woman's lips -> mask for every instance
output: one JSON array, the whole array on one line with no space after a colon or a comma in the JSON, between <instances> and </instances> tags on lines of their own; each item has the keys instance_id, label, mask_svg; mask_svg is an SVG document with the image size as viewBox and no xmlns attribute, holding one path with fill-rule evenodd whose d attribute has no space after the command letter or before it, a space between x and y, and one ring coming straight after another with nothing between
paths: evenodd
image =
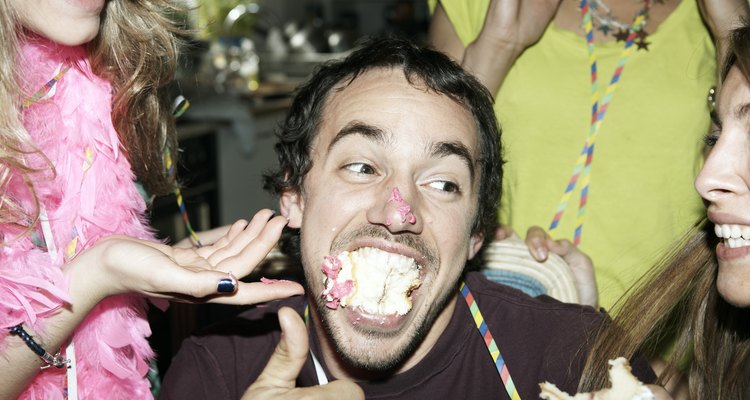
<instances>
[{"instance_id":1,"label":"woman's lips","mask_svg":"<svg viewBox=\"0 0 750 400\"><path fill-rule=\"evenodd\" d=\"M99 13L103 8L105 4L105 0L68 0L68 2L77 7L83 10L94 13Z\"/></svg>"},{"instance_id":2,"label":"woman's lips","mask_svg":"<svg viewBox=\"0 0 750 400\"><path fill-rule=\"evenodd\" d=\"M731 261L739 259L747 256L750 252L750 246L739 247L735 248L731 248L722 242L717 245L716 249L716 253L719 260L726 261Z\"/></svg>"}]
</instances>

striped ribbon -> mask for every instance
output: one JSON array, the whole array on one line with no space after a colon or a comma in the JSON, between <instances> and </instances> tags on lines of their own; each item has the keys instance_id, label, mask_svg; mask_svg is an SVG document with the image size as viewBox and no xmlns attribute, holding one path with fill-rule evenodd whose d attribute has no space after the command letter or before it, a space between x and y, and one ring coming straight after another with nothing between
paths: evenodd
<instances>
[{"instance_id":1,"label":"striped ribbon","mask_svg":"<svg viewBox=\"0 0 750 400\"><path fill-rule=\"evenodd\" d=\"M476 326L483 338L489 352L494 362L503 383L505 389L511 400L520 400L520 396L514 383L510 375L508 367L504 360L496 343L471 292L465 282L461 282L460 291L470 310Z\"/></svg>"},{"instance_id":2,"label":"striped ribbon","mask_svg":"<svg viewBox=\"0 0 750 400\"><path fill-rule=\"evenodd\" d=\"M181 216L191 238L198 247L202 247L203 246L198 236L191 225L181 192L180 187L175 187L174 192ZM175 167L172 161L171 153L167 145L165 146L164 155L164 161L168 177L173 177L175 173Z\"/></svg>"},{"instance_id":3,"label":"striped ribbon","mask_svg":"<svg viewBox=\"0 0 750 400\"><path fill-rule=\"evenodd\" d=\"M60 66L60 67L57 73L36 92L32 95L22 101L22 107L25 108L29 107L30 105L46 98L52 92L55 87L57 83L70 68L70 65Z\"/></svg>"},{"instance_id":4,"label":"striped ribbon","mask_svg":"<svg viewBox=\"0 0 750 400\"><path fill-rule=\"evenodd\" d=\"M176 185L174 192L181 216L190 236L198 248L203 246L198 236L191 225L181 192L180 188ZM180 94L174 101L172 107L172 114L174 118L179 118L188 109L190 104L188 100ZM173 163L170 150L168 146L165 146L164 153L164 160L167 176L173 178L175 174L175 167Z\"/></svg>"},{"instance_id":5,"label":"striped ribbon","mask_svg":"<svg viewBox=\"0 0 750 400\"><path fill-rule=\"evenodd\" d=\"M583 23L589 57L591 76L591 93L592 109L590 128L583 147L567 185L562 195L549 229L550 235L557 228L567 207L573 190L577 185L580 177L582 185L574 234L574 245L580 245L583 227L586 217L586 208L590 183L590 175L595 143L599 133L601 125L618 84L625 65L633 51L633 45L646 20L649 7L649 0L643 0L643 4L630 28L625 45L619 59L614 73L602 99L600 110L596 51L593 39L593 25L591 11L588 0L581 0L581 10L583 17Z\"/></svg>"}]
</instances>

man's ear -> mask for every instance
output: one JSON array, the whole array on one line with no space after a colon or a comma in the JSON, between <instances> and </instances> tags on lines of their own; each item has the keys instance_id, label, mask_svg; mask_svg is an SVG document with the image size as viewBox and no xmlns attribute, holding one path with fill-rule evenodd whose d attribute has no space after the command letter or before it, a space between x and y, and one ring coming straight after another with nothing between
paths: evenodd
<instances>
[{"instance_id":1,"label":"man's ear","mask_svg":"<svg viewBox=\"0 0 750 400\"><path fill-rule=\"evenodd\" d=\"M468 259L473 259L482 247L484 240L484 235L481 233L476 233L471 236L470 240L470 244L469 255Z\"/></svg>"},{"instance_id":2,"label":"man's ear","mask_svg":"<svg viewBox=\"0 0 750 400\"><path fill-rule=\"evenodd\" d=\"M288 227L293 228L301 228L302 212L304 208L304 203L300 194L299 191L290 189L283 192L280 197L280 213L289 220Z\"/></svg>"}]
</instances>

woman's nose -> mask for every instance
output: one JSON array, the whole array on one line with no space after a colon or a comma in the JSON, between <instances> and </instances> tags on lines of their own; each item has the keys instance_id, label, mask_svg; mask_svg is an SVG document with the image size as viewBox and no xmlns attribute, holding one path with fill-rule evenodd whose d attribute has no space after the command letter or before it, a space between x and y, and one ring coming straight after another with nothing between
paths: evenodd
<instances>
[{"instance_id":1,"label":"woman's nose","mask_svg":"<svg viewBox=\"0 0 750 400\"><path fill-rule=\"evenodd\" d=\"M712 203L724 200L732 196L748 192L748 178L750 171L748 143L733 143L733 136L727 132L722 134L709 154L695 182L696 189L703 198Z\"/></svg>"},{"instance_id":2,"label":"woman's nose","mask_svg":"<svg viewBox=\"0 0 750 400\"><path fill-rule=\"evenodd\" d=\"M422 228L422 223L419 211L415 207L414 201L410 202L407 194L402 193L398 186L394 186L387 195L382 198L377 200L375 204L368 212L368 218L370 222L382 225L393 233L404 232L420 233Z\"/></svg>"}]
</instances>

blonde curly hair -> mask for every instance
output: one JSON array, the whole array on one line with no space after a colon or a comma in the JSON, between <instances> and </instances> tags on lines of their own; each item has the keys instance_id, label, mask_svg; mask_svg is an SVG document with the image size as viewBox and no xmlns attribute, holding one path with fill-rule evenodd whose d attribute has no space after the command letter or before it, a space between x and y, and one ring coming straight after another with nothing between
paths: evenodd
<instances>
[{"instance_id":1,"label":"blonde curly hair","mask_svg":"<svg viewBox=\"0 0 750 400\"><path fill-rule=\"evenodd\" d=\"M109 0L102 11L99 35L86 45L92 68L95 74L111 82L113 89L112 120L122 146L136 176L149 192L156 195L168 194L176 187L174 178L166 176L163 156L165 148L177 149L176 131L167 90L176 70L181 36L185 31L174 21L183 9L170 0ZM19 83L19 47L28 33L21 24L19 16L11 5L11 0L0 0L0 65L0 224L11 224L31 228L38 217L39 210L22 210L6 190L11 175L19 175L34 194L34 175L44 171L31 170L24 163L24 154L37 152L19 118L20 102L29 93L22 93ZM49 172L54 173L54 166L49 165ZM173 161L177 151L172 151Z\"/></svg>"}]
</instances>

